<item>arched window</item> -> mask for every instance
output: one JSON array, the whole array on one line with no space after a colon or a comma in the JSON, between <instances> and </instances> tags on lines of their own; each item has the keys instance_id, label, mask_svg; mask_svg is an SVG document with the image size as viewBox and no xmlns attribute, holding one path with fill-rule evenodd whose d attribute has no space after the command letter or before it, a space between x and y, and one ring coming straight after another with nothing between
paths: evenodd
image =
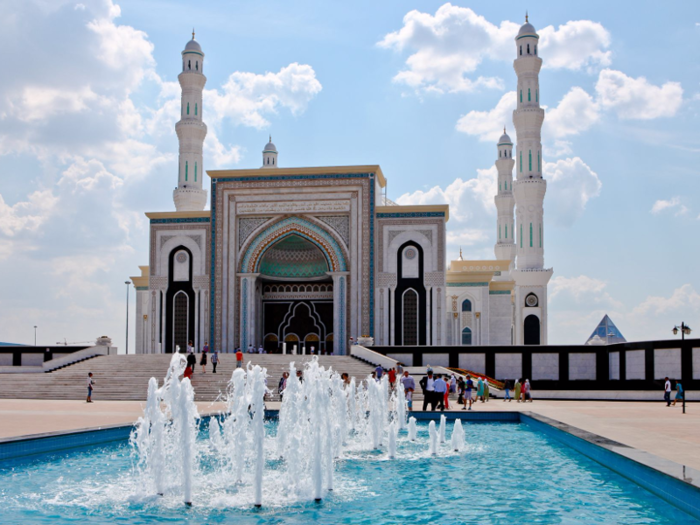
<instances>
[{"instance_id":1,"label":"arched window","mask_svg":"<svg viewBox=\"0 0 700 525\"><path fill-rule=\"evenodd\" d=\"M197 162L195 162L194 171L194 182L197 182Z\"/></svg>"},{"instance_id":2,"label":"arched window","mask_svg":"<svg viewBox=\"0 0 700 525\"><path fill-rule=\"evenodd\" d=\"M188 70L191 70L191 60L188 60Z\"/></svg>"},{"instance_id":3,"label":"arched window","mask_svg":"<svg viewBox=\"0 0 700 525\"><path fill-rule=\"evenodd\" d=\"M540 322L539 318L535 315L531 314L526 317L524 321L524 345L540 345Z\"/></svg>"},{"instance_id":4,"label":"arched window","mask_svg":"<svg viewBox=\"0 0 700 525\"><path fill-rule=\"evenodd\" d=\"M520 55L522 55L522 44L520 47Z\"/></svg>"},{"instance_id":5,"label":"arched window","mask_svg":"<svg viewBox=\"0 0 700 525\"><path fill-rule=\"evenodd\" d=\"M472 304L470 300L469 299L465 299L462 303L462 312L471 312L472 310Z\"/></svg>"},{"instance_id":6,"label":"arched window","mask_svg":"<svg viewBox=\"0 0 700 525\"><path fill-rule=\"evenodd\" d=\"M195 103L195 113L194 113L196 117L198 114L198 105L199 104Z\"/></svg>"},{"instance_id":7,"label":"arched window","mask_svg":"<svg viewBox=\"0 0 700 525\"><path fill-rule=\"evenodd\" d=\"M499 149L499 158L502 157L502 153Z\"/></svg>"},{"instance_id":8,"label":"arched window","mask_svg":"<svg viewBox=\"0 0 700 525\"><path fill-rule=\"evenodd\" d=\"M188 116L190 111L189 102L187 104L186 113Z\"/></svg>"},{"instance_id":9,"label":"arched window","mask_svg":"<svg viewBox=\"0 0 700 525\"><path fill-rule=\"evenodd\" d=\"M403 314L403 345L418 345L418 303L419 299L416 291L412 289L409 289L404 292L402 300L403 302L402 308Z\"/></svg>"},{"instance_id":10,"label":"arched window","mask_svg":"<svg viewBox=\"0 0 700 525\"><path fill-rule=\"evenodd\" d=\"M530 52L530 44L527 44L527 53L529 56Z\"/></svg>"},{"instance_id":11,"label":"arched window","mask_svg":"<svg viewBox=\"0 0 700 525\"><path fill-rule=\"evenodd\" d=\"M528 88L528 102L532 101L531 100L531 90L532 89Z\"/></svg>"},{"instance_id":12,"label":"arched window","mask_svg":"<svg viewBox=\"0 0 700 525\"><path fill-rule=\"evenodd\" d=\"M468 346L472 345L472 332L470 328L469 327L465 327L462 331L462 345L466 345Z\"/></svg>"},{"instance_id":13,"label":"arched window","mask_svg":"<svg viewBox=\"0 0 700 525\"><path fill-rule=\"evenodd\" d=\"M275 160L273 157L272 159L272 163L274 166L275 162Z\"/></svg>"},{"instance_id":14,"label":"arched window","mask_svg":"<svg viewBox=\"0 0 700 525\"><path fill-rule=\"evenodd\" d=\"M183 62L183 72L186 68L186 65L184 59Z\"/></svg>"}]
</instances>

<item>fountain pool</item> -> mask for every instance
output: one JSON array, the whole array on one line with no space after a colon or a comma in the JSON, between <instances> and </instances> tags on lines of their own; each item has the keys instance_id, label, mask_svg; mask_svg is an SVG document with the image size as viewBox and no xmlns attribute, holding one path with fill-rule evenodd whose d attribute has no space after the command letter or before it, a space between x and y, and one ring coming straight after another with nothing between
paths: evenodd
<instances>
[{"instance_id":1,"label":"fountain pool","mask_svg":"<svg viewBox=\"0 0 700 525\"><path fill-rule=\"evenodd\" d=\"M285 404L278 417L262 419L260 399L264 370L238 371L231 380L241 394L230 399L228 416L198 419L191 403L191 386L183 380L168 393L152 387L140 429L128 440L28 459L0 461L0 521L4 524L27 523L61 525L71 523L92 524L118 522L140 524L163 523L350 523L543 523L691 524L700 522L632 482L562 444L527 423L488 423L444 421L430 436L428 421L400 422L402 409L374 406L372 399L386 399L386 384L344 389L332 373L306 368L304 382L288 384ZM358 393L352 402L337 404L340 391ZM339 411L348 415L343 422L336 421ZM171 407L162 413L156 400ZM380 420L371 419L373 406ZM351 406L366 407L352 413Z\"/></svg>"}]
</instances>

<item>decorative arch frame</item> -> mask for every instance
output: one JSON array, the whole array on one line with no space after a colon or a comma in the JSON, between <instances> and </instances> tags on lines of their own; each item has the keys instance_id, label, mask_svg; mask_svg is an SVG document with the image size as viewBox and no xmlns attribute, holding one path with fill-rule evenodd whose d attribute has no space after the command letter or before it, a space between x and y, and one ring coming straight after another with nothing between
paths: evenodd
<instances>
[{"instance_id":1,"label":"decorative arch frame","mask_svg":"<svg viewBox=\"0 0 700 525\"><path fill-rule=\"evenodd\" d=\"M292 216L281 220L269 226L255 236L248 244L242 252L240 267L240 273L258 273L261 261L266 252L278 242L289 236L296 235L310 242L320 250L326 260L329 270L335 272L342 272L347 271L347 258L340 244L330 231L306 219L296 216Z\"/></svg>"}]
</instances>

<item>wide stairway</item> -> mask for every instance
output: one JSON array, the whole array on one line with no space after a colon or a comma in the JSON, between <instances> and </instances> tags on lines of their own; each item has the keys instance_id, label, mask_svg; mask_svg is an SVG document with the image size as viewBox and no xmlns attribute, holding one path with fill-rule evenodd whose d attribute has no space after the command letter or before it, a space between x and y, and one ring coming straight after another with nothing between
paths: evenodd
<instances>
[{"instance_id":1,"label":"wide stairway","mask_svg":"<svg viewBox=\"0 0 700 525\"><path fill-rule=\"evenodd\" d=\"M156 377L161 386L171 359L170 353L149 355L119 355L95 357L49 373L0 374L0 398L13 399L85 399L87 391L87 374L92 371L95 382L93 401L112 400L146 400L148 383L150 377ZM225 392L236 363L235 354L222 354L216 375L212 373L212 365L208 363L206 373L202 373L201 366L197 365L195 373L192 378L196 401L216 401ZM266 368L268 375L268 387L273 393L272 399L277 400L277 385L283 372L288 370L291 361L295 362L297 369L303 368L303 363L311 360L312 356L268 354L244 354L244 366L248 363L257 364ZM374 367L349 356L318 356L319 364L327 368L331 367L340 373L345 372L359 381L371 373ZM202 354L197 354L198 362Z\"/></svg>"}]
</instances>

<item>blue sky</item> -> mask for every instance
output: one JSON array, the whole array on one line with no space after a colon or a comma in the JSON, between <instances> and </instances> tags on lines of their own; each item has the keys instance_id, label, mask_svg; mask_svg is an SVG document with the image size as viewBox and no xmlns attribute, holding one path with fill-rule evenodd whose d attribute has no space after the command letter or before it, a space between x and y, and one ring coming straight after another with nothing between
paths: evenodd
<instances>
[{"instance_id":1,"label":"blue sky","mask_svg":"<svg viewBox=\"0 0 700 525\"><path fill-rule=\"evenodd\" d=\"M194 28L205 53L206 83L204 116L210 130L205 145L205 168L258 167L268 134L272 134L283 167L379 163L389 180L389 198L404 203L450 203L448 258L455 258L461 245L467 258L492 258L495 239L495 141L504 123L512 133L514 35L525 16L523 2L219 2L193 2L16 0L0 4L0 39L6 60L0 90L0 275L0 340L29 343L38 324L40 343L90 340L104 333L124 348L125 279L147 262L148 229L143 212L173 210L177 147L174 124L178 117L180 53ZM700 3L675 2L663 8L652 2L532 2L526 6L541 37L541 102L547 109L543 133L548 191L545 201L545 261L555 269L550 288L550 343L582 343L606 312L629 340L670 338L672 326L683 321L700 330L697 233L700 222L697 116L700 109L700 65L690 51L700 45Z\"/></svg>"}]
</instances>

